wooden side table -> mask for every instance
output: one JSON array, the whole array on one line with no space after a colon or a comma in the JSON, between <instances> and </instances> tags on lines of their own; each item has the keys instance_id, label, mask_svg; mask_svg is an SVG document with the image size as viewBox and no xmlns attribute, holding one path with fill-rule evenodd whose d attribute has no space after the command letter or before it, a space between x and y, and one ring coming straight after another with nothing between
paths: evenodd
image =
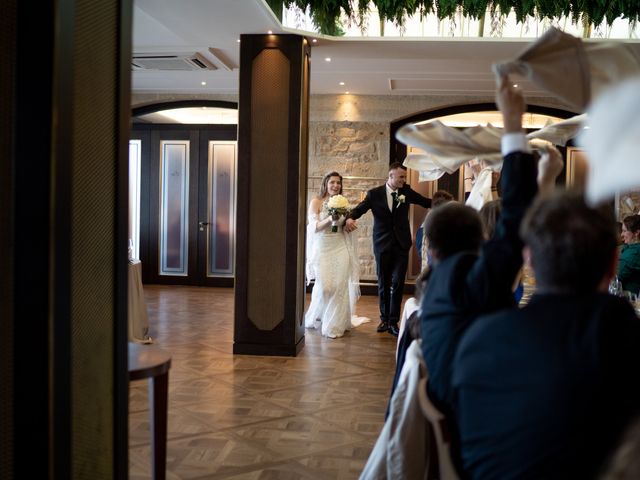
<instances>
[{"instance_id":1,"label":"wooden side table","mask_svg":"<svg viewBox=\"0 0 640 480\"><path fill-rule=\"evenodd\" d=\"M152 464L153 480L165 480L166 474L167 430L168 404L168 374L171 364L171 355L166 351L153 344L144 345L128 342L128 363L129 381L150 378L149 388L150 420L152 443Z\"/></svg>"}]
</instances>

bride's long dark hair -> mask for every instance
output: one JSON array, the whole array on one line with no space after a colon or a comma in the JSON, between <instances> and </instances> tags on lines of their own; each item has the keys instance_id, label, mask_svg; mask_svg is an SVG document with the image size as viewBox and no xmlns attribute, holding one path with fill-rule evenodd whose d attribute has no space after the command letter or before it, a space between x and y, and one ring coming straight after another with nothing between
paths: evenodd
<instances>
[{"instance_id":1,"label":"bride's long dark hair","mask_svg":"<svg viewBox=\"0 0 640 480\"><path fill-rule=\"evenodd\" d=\"M327 194L327 188L328 182L331 177L339 177L341 182L340 191L339 193L342 194L343 182L343 178L338 172L334 171L328 173L323 177L322 184L320 190L319 196L320 198L324 198Z\"/></svg>"}]
</instances>

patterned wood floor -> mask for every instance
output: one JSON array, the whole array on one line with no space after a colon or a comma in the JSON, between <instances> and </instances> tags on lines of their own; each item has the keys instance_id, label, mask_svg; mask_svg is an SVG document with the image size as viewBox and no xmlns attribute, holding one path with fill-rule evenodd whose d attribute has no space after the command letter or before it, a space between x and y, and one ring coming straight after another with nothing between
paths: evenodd
<instances>
[{"instance_id":1,"label":"patterned wood floor","mask_svg":"<svg viewBox=\"0 0 640 480\"><path fill-rule=\"evenodd\" d=\"M323 338L315 330L307 330L305 347L298 357L232 356L233 330L233 290L227 289L168 286L145 286L151 333L157 344L172 353L172 366L169 376L169 409L167 479L353 479L358 477L381 429L394 369L395 338L386 333L377 334L377 297L363 296L358 305L358 314L373 319L336 340ZM151 478L147 383L143 380L130 383L130 478L134 480Z\"/></svg>"}]
</instances>

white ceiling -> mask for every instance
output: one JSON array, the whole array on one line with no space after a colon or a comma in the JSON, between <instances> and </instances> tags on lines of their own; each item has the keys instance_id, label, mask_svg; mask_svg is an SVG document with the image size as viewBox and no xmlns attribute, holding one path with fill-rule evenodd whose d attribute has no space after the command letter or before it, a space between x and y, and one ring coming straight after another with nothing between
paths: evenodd
<instances>
[{"instance_id":1,"label":"white ceiling","mask_svg":"<svg viewBox=\"0 0 640 480\"><path fill-rule=\"evenodd\" d=\"M412 39L362 39L354 38L328 39L310 34L309 38L317 38L318 42L312 45L311 70L311 94L338 94L348 91L352 94L424 94L471 95L493 93L494 81L489 67L493 61L512 57L526 45L526 41ZM207 56L209 46L218 49L237 67L239 63L239 39L241 34L266 33L271 30L275 33L291 33L283 28L263 0L134 0L133 50L134 54L147 53L191 53L200 52ZM179 71L138 70L132 72L132 87L134 92L236 94L238 90L238 70ZM326 62L324 57L330 57L332 61Z\"/></svg>"},{"instance_id":2,"label":"white ceiling","mask_svg":"<svg viewBox=\"0 0 640 480\"><path fill-rule=\"evenodd\" d=\"M353 94L398 95L492 95L495 85L490 68L492 62L512 58L524 48L530 40L476 39L388 39L351 37L335 39L307 33L308 39L317 38L317 43L312 43L311 76L311 94L340 94L348 91ZM238 94L239 39L241 34L268 33L292 33L283 28L263 0L134 0L133 55L143 53L201 53L219 68L215 70L179 71L138 70L132 72L132 88L135 93L175 93ZM237 68L228 71L209 54L208 48L215 48ZM527 95L545 95L528 83L520 82ZM324 57L330 57L332 62L326 62Z\"/></svg>"}]
</instances>

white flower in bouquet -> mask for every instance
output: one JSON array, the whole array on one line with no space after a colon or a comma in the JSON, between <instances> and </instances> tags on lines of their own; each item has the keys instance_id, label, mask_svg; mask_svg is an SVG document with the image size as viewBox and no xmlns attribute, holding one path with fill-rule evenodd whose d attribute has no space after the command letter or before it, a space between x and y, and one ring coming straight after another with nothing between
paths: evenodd
<instances>
[{"instance_id":1,"label":"white flower in bouquet","mask_svg":"<svg viewBox=\"0 0 640 480\"><path fill-rule=\"evenodd\" d=\"M338 194L329 198L326 204L326 209L328 213L332 216L332 232L337 232L337 222L340 216L346 216L350 211L349 202L343 195Z\"/></svg>"}]
</instances>

